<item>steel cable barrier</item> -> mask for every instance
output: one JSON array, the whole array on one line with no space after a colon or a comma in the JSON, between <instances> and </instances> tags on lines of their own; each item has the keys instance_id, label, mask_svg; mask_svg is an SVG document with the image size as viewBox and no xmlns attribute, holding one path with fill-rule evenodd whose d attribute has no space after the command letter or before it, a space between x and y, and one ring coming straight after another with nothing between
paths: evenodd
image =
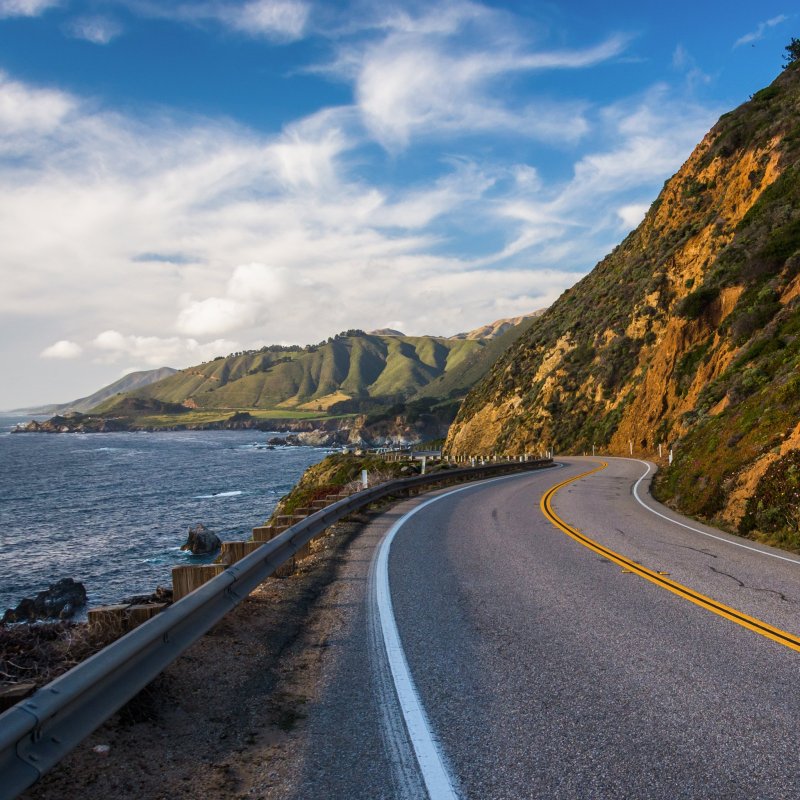
<instances>
[{"instance_id":1,"label":"steel cable barrier","mask_svg":"<svg viewBox=\"0 0 800 800\"><path fill-rule=\"evenodd\" d=\"M374 502L393 495L400 496L412 489L464 480L474 480L508 473L539 469L553 464L551 459L486 464L477 467L452 469L390 481L358 492L307 517L264 544L191 593L0 715L0 798L13 798L30 786L151 681L261 583L312 539L334 523Z\"/></svg>"}]
</instances>

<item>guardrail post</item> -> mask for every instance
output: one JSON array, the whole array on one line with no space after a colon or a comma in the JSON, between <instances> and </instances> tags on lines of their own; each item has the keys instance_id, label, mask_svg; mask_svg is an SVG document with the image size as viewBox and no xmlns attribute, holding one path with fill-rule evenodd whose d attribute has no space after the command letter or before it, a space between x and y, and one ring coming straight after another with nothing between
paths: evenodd
<instances>
[{"instance_id":1,"label":"guardrail post","mask_svg":"<svg viewBox=\"0 0 800 800\"><path fill-rule=\"evenodd\" d=\"M177 601L184 597L225 570L225 566L220 564L209 564L205 565L180 566L172 568L173 594L173 600Z\"/></svg>"},{"instance_id":2,"label":"guardrail post","mask_svg":"<svg viewBox=\"0 0 800 800\"><path fill-rule=\"evenodd\" d=\"M126 616L128 628L132 629L152 618L162 611L167 607L167 603L151 603L149 604L143 604L131 605L126 612Z\"/></svg>"},{"instance_id":3,"label":"guardrail post","mask_svg":"<svg viewBox=\"0 0 800 800\"><path fill-rule=\"evenodd\" d=\"M109 634L120 635L123 633L126 627L126 612L129 608L129 604L114 604L89 609L87 613L89 628L95 630L99 630Z\"/></svg>"},{"instance_id":4,"label":"guardrail post","mask_svg":"<svg viewBox=\"0 0 800 800\"><path fill-rule=\"evenodd\" d=\"M222 542L220 553L215 562L228 566L240 560L262 545L264 540L255 540L253 541L230 541ZM254 536L257 529L254 529Z\"/></svg>"}]
</instances>

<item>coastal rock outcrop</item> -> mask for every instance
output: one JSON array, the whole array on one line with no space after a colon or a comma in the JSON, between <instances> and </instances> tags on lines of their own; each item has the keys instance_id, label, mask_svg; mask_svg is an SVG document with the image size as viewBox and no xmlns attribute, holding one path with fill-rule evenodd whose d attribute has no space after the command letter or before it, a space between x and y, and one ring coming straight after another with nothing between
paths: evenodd
<instances>
[{"instance_id":1,"label":"coastal rock outcrop","mask_svg":"<svg viewBox=\"0 0 800 800\"><path fill-rule=\"evenodd\" d=\"M194 555L202 555L211 554L217 551L221 546L221 541L215 533L207 528L201 522L195 526L189 528L188 538L186 543L181 548L182 551L189 551Z\"/></svg>"},{"instance_id":2,"label":"coastal rock outcrop","mask_svg":"<svg viewBox=\"0 0 800 800\"><path fill-rule=\"evenodd\" d=\"M7 623L30 621L42 619L66 619L72 617L79 608L85 606L87 598L86 590L83 584L71 578L64 578L56 583L49 586L47 590L40 592L33 598L24 598L15 609L9 609L5 612L2 622Z\"/></svg>"}]
</instances>

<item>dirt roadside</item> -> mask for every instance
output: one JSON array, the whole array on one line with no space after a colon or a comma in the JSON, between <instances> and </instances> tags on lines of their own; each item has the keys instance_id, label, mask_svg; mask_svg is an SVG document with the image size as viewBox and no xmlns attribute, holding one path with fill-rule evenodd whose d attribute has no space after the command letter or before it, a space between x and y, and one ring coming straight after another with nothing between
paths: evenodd
<instances>
[{"instance_id":1,"label":"dirt roadside","mask_svg":"<svg viewBox=\"0 0 800 800\"><path fill-rule=\"evenodd\" d=\"M223 800L275 797L275 792L292 785L296 767L296 753L301 750L304 707L314 699L328 643L338 624L324 598L337 590L337 576L347 557L348 547L364 526L386 508L333 526L317 543L317 549L289 579L270 579L184 654L136 698L100 728L23 796L27 800L107 800L110 796L122 800L170 800L208 797Z\"/></svg>"}]
</instances>

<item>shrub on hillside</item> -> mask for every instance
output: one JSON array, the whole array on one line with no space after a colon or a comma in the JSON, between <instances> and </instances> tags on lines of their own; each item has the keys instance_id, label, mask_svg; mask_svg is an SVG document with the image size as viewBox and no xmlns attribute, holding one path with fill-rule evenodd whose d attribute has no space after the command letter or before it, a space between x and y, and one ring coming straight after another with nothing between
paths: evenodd
<instances>
[{"instance_id":1,"label":"shrub on hillside","mask_svg":"<svg viewBox=\"0 0 800 800\"><path fill-rule=\"evenodd\" d=\"M740 523L739 532L746 535L752 531L784 535L780 538L793 537L795 546L800 543L798 532L800 528L800 450L794 449L770 465L759 481L754 493L747 501L745 513Z\"/></svg>"},{"instance_id":2,"label":"shrub on hillside","mask_svg":"<svg viewBox=\"0 0 800 800\"><path fill-rule=\"evenodd\" d=\"M698 319L708 310L717 298L719 294L719 288L715 286L703 286L686 296L678 305L676 312L679 316L688 319Z\"/></svg>"}]
</instances>

